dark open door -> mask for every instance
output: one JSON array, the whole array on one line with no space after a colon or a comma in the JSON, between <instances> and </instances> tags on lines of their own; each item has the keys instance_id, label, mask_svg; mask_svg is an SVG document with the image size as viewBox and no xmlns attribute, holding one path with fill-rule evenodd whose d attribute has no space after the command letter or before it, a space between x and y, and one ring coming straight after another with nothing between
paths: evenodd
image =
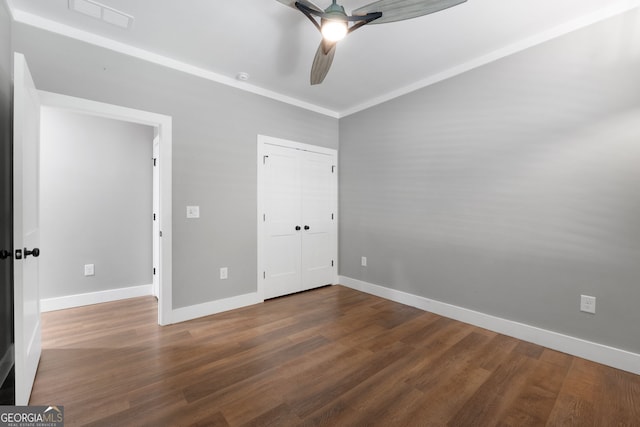
<instances>
[{"instance_id":1,"label":"dark open door","mask_svg":"<svg viewBox=\"0 0 640 427\"><path fill-rule=\"evenodd\" d=\"M10 44L10 19L4 6L0 3L0 70L0 405L14 405L14 348L13 325L13 260L11 256L13 247L12 242L13 229L12 183L12 122L11 71L12 65Z\"/></svg>"}]
</instances>

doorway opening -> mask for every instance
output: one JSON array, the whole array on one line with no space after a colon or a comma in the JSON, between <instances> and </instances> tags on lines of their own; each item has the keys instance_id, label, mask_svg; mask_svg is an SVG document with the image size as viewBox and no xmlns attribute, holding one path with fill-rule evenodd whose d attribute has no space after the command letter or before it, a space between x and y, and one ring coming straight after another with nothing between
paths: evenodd
<instances>
[{"instance_id":1,"label":"doorway opening","mask_svg":"<svg viewBox=\"0 0 640 427\"><path fill-rule=\"evenodd\" d=\"M158 324L165 325L172 323L171 318L172 305L171 260L171 163L172 152L171 127L171 117L153 113L43 91L39 91L40 100L43 107L101 118L153 127L153 155L149 161L153 161L153 202L152 253L153 265L148 268L153 269L151 293L158 299ZM105 298L117 299L117 290Z\"/></svg>"}]
</instances>

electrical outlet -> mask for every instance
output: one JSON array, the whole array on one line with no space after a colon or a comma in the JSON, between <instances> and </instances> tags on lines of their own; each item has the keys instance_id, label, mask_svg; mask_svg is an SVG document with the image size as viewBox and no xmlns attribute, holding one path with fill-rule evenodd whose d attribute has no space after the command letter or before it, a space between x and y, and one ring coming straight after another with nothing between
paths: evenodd
<instances>
[{"instance_id":1,"label":"electrical outlet","mask_svg":"<svg viewBox=\"0 0 640 427\"><path fill-rule=\"evenodd\" d=\"M366 267L367 265L367 257L363 257L365 256L361 257L361 266Z\"/></svg>"},{"instance_id":2,"label":"electrical outlet","mask_svg":"<svg viewBox=\"0 0 640 427\"><path fill-rule=\"evenodd\" d=\"M85 264L84 267L84 276L94 276L95 274L95 265L93 264Z\"/></svg>"},{"instance_id":3,"label":"electrical outlet","mask_svg":"<svg viewBox=\"0 0 640 427\"><path fill-rule=\"evenodd\" d=\"M222 267L224 268L220 268L220 279L224 280L228 278L228 268L226 267Z\"/></svg>"},{"instance_id":4,"label":"electrical outlet","mask_svg":"<svg viewBox=\"0 0 640 427\"><path fill-rule=\"evenodd\" d=\"M581 295L580 304L580 310L584 312L595 314L596 310L596 297L584 295Z\"/></svg>"},{"instance_id":5,"label":"electrical outlet","mask_svg":"<svg viewBox=\"0 0 640 427\"><path fill-rule=\"evenodd\" d=\"M186 217L190 219L198 218L200 217L199 206L187 206L186 213Z\"/></svg>"}]
</instances>

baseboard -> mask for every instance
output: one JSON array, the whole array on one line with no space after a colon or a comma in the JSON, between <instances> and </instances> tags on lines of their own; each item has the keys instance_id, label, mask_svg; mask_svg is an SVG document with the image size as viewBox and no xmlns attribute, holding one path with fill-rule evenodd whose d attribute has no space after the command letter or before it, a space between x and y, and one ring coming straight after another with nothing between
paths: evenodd
<instances>
[{"instance_id":1,"label":"baseboard","mask_svg":"<svg viewBox=\"0 0 640 427\"><path fill-rule=\"evenodd\" d=\"M339 284L364 292L450 318L529 342L609 366L640 375L640 354L635 353L566 335L498 317L400 291L343 276L339 276Z\"/></svg>"},{"instance_id":2,"label":"baseboard","mask_svg":"<svg viewBox=\"0 0 640 427\"><path fill-rule=\"evenodd\" d=\"M142 285L137 286L108 290L53 298L41 299L41 312L47 312L89 305L131 298L152 295L153 289L153 285Z\"/></svg>"},{"instance_id":3,"label":"baseboard","mask_svg":"<svg viewBox=\"0 0 640 427\"><path fill-rule=\"evenodd\" d=\"M172 310L171 323L177 323L182 322L223 312L264 302L263 299L259 298L258 293L250 293L224 299L212 301L204 303L176 309Z\"/></svg>"}]
</instances>

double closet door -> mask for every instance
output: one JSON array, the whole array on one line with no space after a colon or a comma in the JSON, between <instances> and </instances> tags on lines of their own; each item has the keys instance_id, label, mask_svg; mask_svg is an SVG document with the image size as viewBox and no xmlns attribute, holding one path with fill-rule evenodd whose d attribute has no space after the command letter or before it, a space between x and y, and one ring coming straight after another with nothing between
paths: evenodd
<instances>
[{"instance_id":1,"label":"double closet door","mask_svg":"<svg viewBox=\"0 0 640 427\"><path fill-rule=\"evenodd\" d=\"M274 139L263 137L259 161L261 169L262 191L261 206L262 233L260 254L262 287L265 299L285 295L334 283L337 276L337 188L336 151L332 150Z\"/></svg>"}]
</instances>

